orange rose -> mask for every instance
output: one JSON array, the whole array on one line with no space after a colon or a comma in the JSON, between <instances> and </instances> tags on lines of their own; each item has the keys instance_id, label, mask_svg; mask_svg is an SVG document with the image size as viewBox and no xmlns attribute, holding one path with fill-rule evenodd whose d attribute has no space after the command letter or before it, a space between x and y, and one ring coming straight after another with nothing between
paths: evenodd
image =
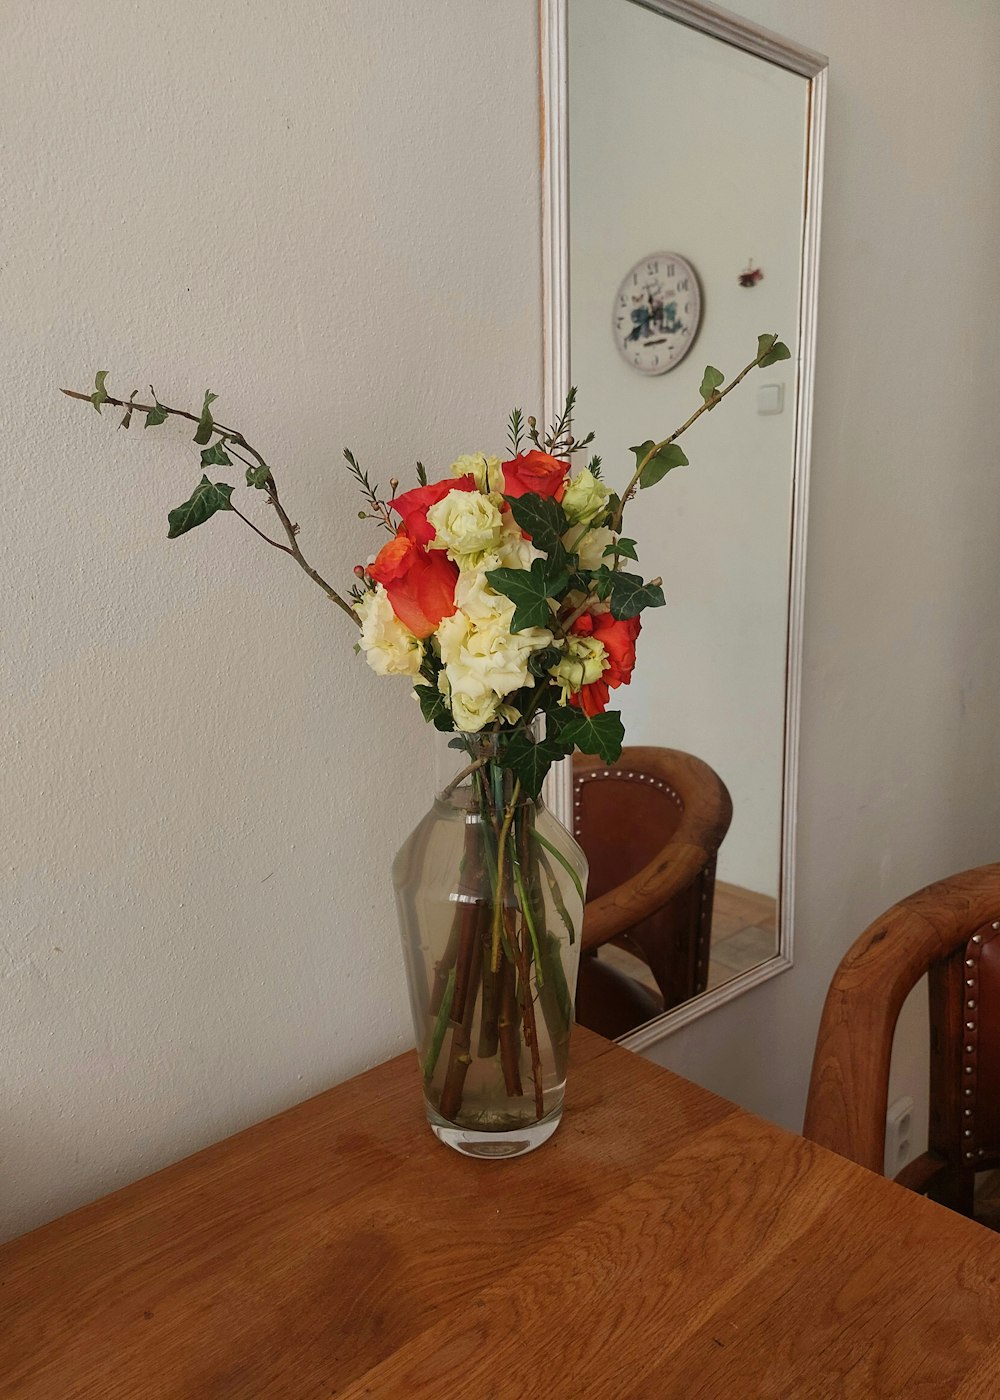
<instances>
[{"instance_id":1,"label":"orange rose","mask_svg":"<svg viewBox=\"0 0 1000 1400\"><path fill-rule=\"evenodd\" d=\"M583 687L576 694L569 697L571 704L580 708L589 716L604 712L609 700L609 690L630 682L636 659L635 643L641 628L641 620L639 616L624 620L616 619L609 613L599 614L582 614L573 625L572 631L580 635L592 636L604 646L609 661L599 680Z\"/></svg>"},{"instance_id":2,"label":"orange rose","mask_svg":"<svg viewBox=\"0 0 1000 1400\"><path fill-rule=\"evenodd\" d=\"M367 571L371 578L384 586L395 616L418 638L427 638L444 618L457 611L454 596L459 570L442 551L426 552L401 529L396 536L384 546Z\"/></svg>"},{"instance_id":3,"label":"orange rose","mask_svg":"<svg viewBox=\"0 0 1000 1400\"><path fill-rule=\"evenodd\" d=\"M577 708L581 708L587 716L592 717L605 711L609 700L609 689L607 684L603 679L583 686L578 692L569 696L569 703Z\"/></svg>"},{"instance_id":4,"label":"orange rose","mask_svg":"<svg viewBox=\"0 0 1000 1400\"><path fill-rule=\"evenodd\" d=\"M429 508L444 498L451 490L472 491L477 489L475 478L472 474L450 478L413 489L398 496L388 504L399 514L409 538L420 546L428 544L434 539L435 531L426 518Z\"/></svg>"},{"instance_id":5,"label":"orange rose","mask_svg":"<svg viewBox=\"0 0 1000 1400\"><path fill-rule=\"evenodd\" d=\"M519 497L527 493L533 493L560 501L565 491L565 479L570 467L569 462L560 460L540 450L533 450L502 464L505 487L504 494L509 497Z\"/></svg>"}]
</instances>

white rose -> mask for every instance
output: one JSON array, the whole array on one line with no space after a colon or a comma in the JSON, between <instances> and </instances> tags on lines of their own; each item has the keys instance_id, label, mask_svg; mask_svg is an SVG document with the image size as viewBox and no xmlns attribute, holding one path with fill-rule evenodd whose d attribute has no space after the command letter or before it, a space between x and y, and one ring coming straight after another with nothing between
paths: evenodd
<instances>
[{"instance_id":1,"label":"white rose","mask_svg":"<svg viewBox=\"0 0 1000 1400\"><path fill-rule=\"evenodd\" d=\"M439 688L447 695L455 725L461 731L467 733L477 732L494 721L501 707L500 699L490 687L469 673L455 680L443 672L439 678Z\"/></svg>"},{"instance_id":2,"label":"white rose","mask_svg":"<svg viewBox=\"0 0 1000 1400\"><path fill-rule=\"evenodd\" d=\"M535 558L544 558L544 553L535 547L530 540L526 539L511 513L509 510L502 512L502 530L498 546L483 557L482 564L483 569L502 568L519 568L528 569Z\"/></svg>"},{"instance_id":3,"label":"white rose","mask_svg":"<svg viewBox=\"0 0 1000 1400\"><path fill-rule=\"evenodd\" d=\"M485 494L492 491L502 492L504 483L500 458L493 456L487 456L482 453L461 455L450 467L451 474L456 477L470 474L474 476L478 489Z\"/></svg>"},{"instance_id":4,"label":"white rose","mask_svg":"<svg viewBox=\"0 0 1000 1400\"><path fill-rule=\"evenodd\" d=\"M487 568L485 564L480 568L464 571L457 580L455 590L455 601L458 608L475 624L502 619L509 624L513 616L514 606L512 601L494 590L489 584L486 576Z\"/></svg>"},{"instance_id":5,"label":"white rose","mask_svg":"<svg viewBox=\"0 0 1000 1400\"><path fill-rule=\"evenodd\" d=\"M366 593L363 599L355 605L355 611L362 623L359 641L369 665L378 674L418 675L423 657L422 644L395 615L384 587L378 583L374 591Z\"/></svg>"},{"instance_id":6,"label":"white rose","mask_svg":"<svg viewBox=\"0 0 1000 1400\"><path fill-rule=\"evenodd\" d=\"M582 525L588 523L602 513L608 505L610 494L606 486L591 473L588 469L584 469L567 481L564 495L561 504L570 522Z\"/></svg>"},{"instance_id":7,"label":"white rose","mask_svg":"<svg viewBox=\"0 0 1000 1400\"><path fill-rule=\"evenodd\" d=\"M611 555L606 560L603 553L607 547L614 542L615 536L609 528L589 529L576 546L580 568L585 569L597 569L604 563L611 564ZM580 533L578 529L569 531L563 537L563 542L569 547L574 544Z\"/></svg>"},{"instance_id":8,"label":"white rose","mask_svg":"<svg viewBox=\"0 0 1000 1400\"><path fill-rule=\"evenodd\" d=\"M559 662L549 673L561 685L563 692L562 703L566 704L570 695L575 694L585 685L598 681L608 665L607 652L602 643L593 637L572 635L567 638L564 652Z\"/></svg>"},{"instance_id":9,"label":"white rose","mask_svg":"<svg viewBox=\"0 0 1000 1400\"><path fill-rule=\"evenodd\" d=\"M442 660L452 687L462 686L468 677L490 688L500 699L523 686L534 686L535 679L528 670L528 660L533 652L552 644L552 634L548 629L533 627L513 634L510 629L515 609L514 602L491 589L482 569L461 574L456 585L456 614L442 620L436 632Z\"/></svg>"},{"instance_id":10,"label":"white rose","mask_svg":"<svg viewBox=\"0 0 1000 1400\"><path fill-rule=\"evenodd\" d=\"M513 634L506 625L498 619L491 624L480 625L473 630L456 665L481 677L501 698L524 686L534 686L535 679L528 670L528 661L533 652L549 645L553 635L546 629L532 628Z\"/></svg>"},{"instance_id":11,"label":"white rose","mask_svg":"<svg viewBox=\"0 0 1000 1400\"><path fill-rule=\"evenodd\" d=\"M432 549L443 549L461 567L476 566L486 552L496 548L500 541L503 527L500 511L491 499L477 491L451 490L443 499L430 507L427 513L428 522L435 529L435 539L427 546Z\"/></svg>"}]
</instances>

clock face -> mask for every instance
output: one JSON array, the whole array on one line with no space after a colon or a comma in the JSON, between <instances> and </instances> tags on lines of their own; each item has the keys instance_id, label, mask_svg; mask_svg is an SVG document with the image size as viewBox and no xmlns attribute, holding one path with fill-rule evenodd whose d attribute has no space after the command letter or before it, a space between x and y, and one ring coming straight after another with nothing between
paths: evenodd
<instances>
[{"instance_id":1,"label":"clock face","mask_svg":"<svg viewBox=\"0 0 1000 1400\"><path fill-rule=\"evenodd\" d=\"M690 348L696 335L701 313L700 287L691 264L674 252L660 252L643 257L631 268L622 281L615 296L612 321L613 332L618 349L631 368L645 375L659 375L676 367Z\"/></svg>"}]
</instances>

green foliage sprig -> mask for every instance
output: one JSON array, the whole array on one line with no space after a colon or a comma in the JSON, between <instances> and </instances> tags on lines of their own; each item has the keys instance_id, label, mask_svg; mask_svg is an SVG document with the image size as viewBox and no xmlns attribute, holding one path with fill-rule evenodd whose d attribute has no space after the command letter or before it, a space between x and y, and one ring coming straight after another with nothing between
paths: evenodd
<instances>
[{"instance_id":1,"label":"green foliage sprig","mask_svg":"<svg viewBox=\"0 0 1000 1400\"><path fill-rule=\"evenodd\" d=\"M272 470L264 458L239 431L215 422L210 408L218 396L206 390L201 411L198 415L162 404L150 385L153 404L135 404L135 390L127 401L111 396L106 390L107 370L97 371L94 392L87 394L65 388L61 392L70 398L91 402L99 414L104 403L126 409L119 426L128 430L134 412L146 414L145 428L159 426L171 416L196 423L195 444L206 448L200 453L202 466L231 466L233 456L246 467L246 486L265 492L267 503L275 509L288 543L276 540L261 530L232 503L233 487L225 483L211 481L204 473L190 498L168 514L168 538L175 538L204 523L220 510L231 511L268 544L292 557L299 566L356 625L361 625L354 609L307 561L298 544L299 526L290 519L281 502Z\"/></svg>"}]
</instances>

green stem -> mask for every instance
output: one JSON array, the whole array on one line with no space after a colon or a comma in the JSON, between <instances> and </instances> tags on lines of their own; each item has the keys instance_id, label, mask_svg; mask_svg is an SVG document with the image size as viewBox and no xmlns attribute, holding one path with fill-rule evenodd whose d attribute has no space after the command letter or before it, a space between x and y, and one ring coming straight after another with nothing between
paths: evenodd
<instances>
[{"instance_id":1,"label":"green stem","mask_svg":"<svg viewBox=\"0 0 1000 1400\"><path fill-rule=\"evenodd\" d=\"M425 1081L429 1082L434 1074L449 1020L454 990L456 973L454 965L449 972L444 994L435 1022L430 1044L424 1059L423 1072Z\"/></svg>"},{"instance_id":2,"label":"green stem","mask_svg":"<svg viewBox=\"0 0 1000 1400\"><path fill-rule=\"evenodd\" d=\"M546 855L540 854L540 866L544 870L548 883L551 896L561 920L566 929L571 946L575 941L575 930L572 918L566 906L560 889Z\"/></svg>"},{"instance_id":3,"label":"green stem","mask_svg":"<svg viewBox=\"0 0 1000 1400\"><path fill-rule=\"evenodd\" d=\"M361 620L347 601L339 595L305 559L297 543L298 526L293 523L281 504L272 472L269 467L266 489L289 541L288 547L273 540L261 531L234 507L234 512L268 543L291 556L303 570L346 615L360 628ZM108 396L103 401L113 406L126 408L138 413L150 413L156 406L169 415L200 423L200 416L160 404L154 405L136 404ZM216 422L213 429L220 439L240 444L263 468L267 466L265 459L251 446L240 432ZM92 402L91 395L62 388L62 394L74 399Z\"/></svg>"},{"instance_id":4,"label":"green stem","mask_svg":"<svg viewBox=\"0 0 1000 1400\"><path fill-rule=\"evenodd\" d=\"M524 920L528 928L536 965L536 983L540 989L544 984L544 978L538 932L528 892L523 881L521 869L516 854L512 854L512 864L515 884Z\"/></svg>"},{"instance_id":5,"label":"green stem","mask_svg":"<svg viewBox=\"0 0 1000 1400\"><path fill-rule=\"evenodd\" d=\"M571 877L582 904L585 904L585 894L583 886L578 874L563 854L534 828L532 828L531 834L536 841L559 862Z\"/></svg>"},{"instance_id":6,"label":"green stem","mask_svg":"<svg viewBox=\"0 0 1000 1400\"><path fill-rule=\"evenodd\" d=\"M510 802L506 810L498 839L497 852L497 872L491 936L491 968L495 974L499 969L503 906L506 845L520 791L520 780L516 780Z\"/></svg>"},{"instance_id":7,"label":"green stem","mask_svg":"<svg viewBox=\"0 0 1000 1400\"><path fill-rule=\"evenodd\" d=\"M624 508L635 489L645 468L662 449L673 442L693 425L702 414L712 409L741 382L743 378L769 354L777 340L775 335L770 343L754 357L724 390L715 392L699 406L682 425L666 438L652 446L639 463L625 491L620 498L618 509L610 527L615 534L619 534Z\"/></svg>"}]
</instances>

